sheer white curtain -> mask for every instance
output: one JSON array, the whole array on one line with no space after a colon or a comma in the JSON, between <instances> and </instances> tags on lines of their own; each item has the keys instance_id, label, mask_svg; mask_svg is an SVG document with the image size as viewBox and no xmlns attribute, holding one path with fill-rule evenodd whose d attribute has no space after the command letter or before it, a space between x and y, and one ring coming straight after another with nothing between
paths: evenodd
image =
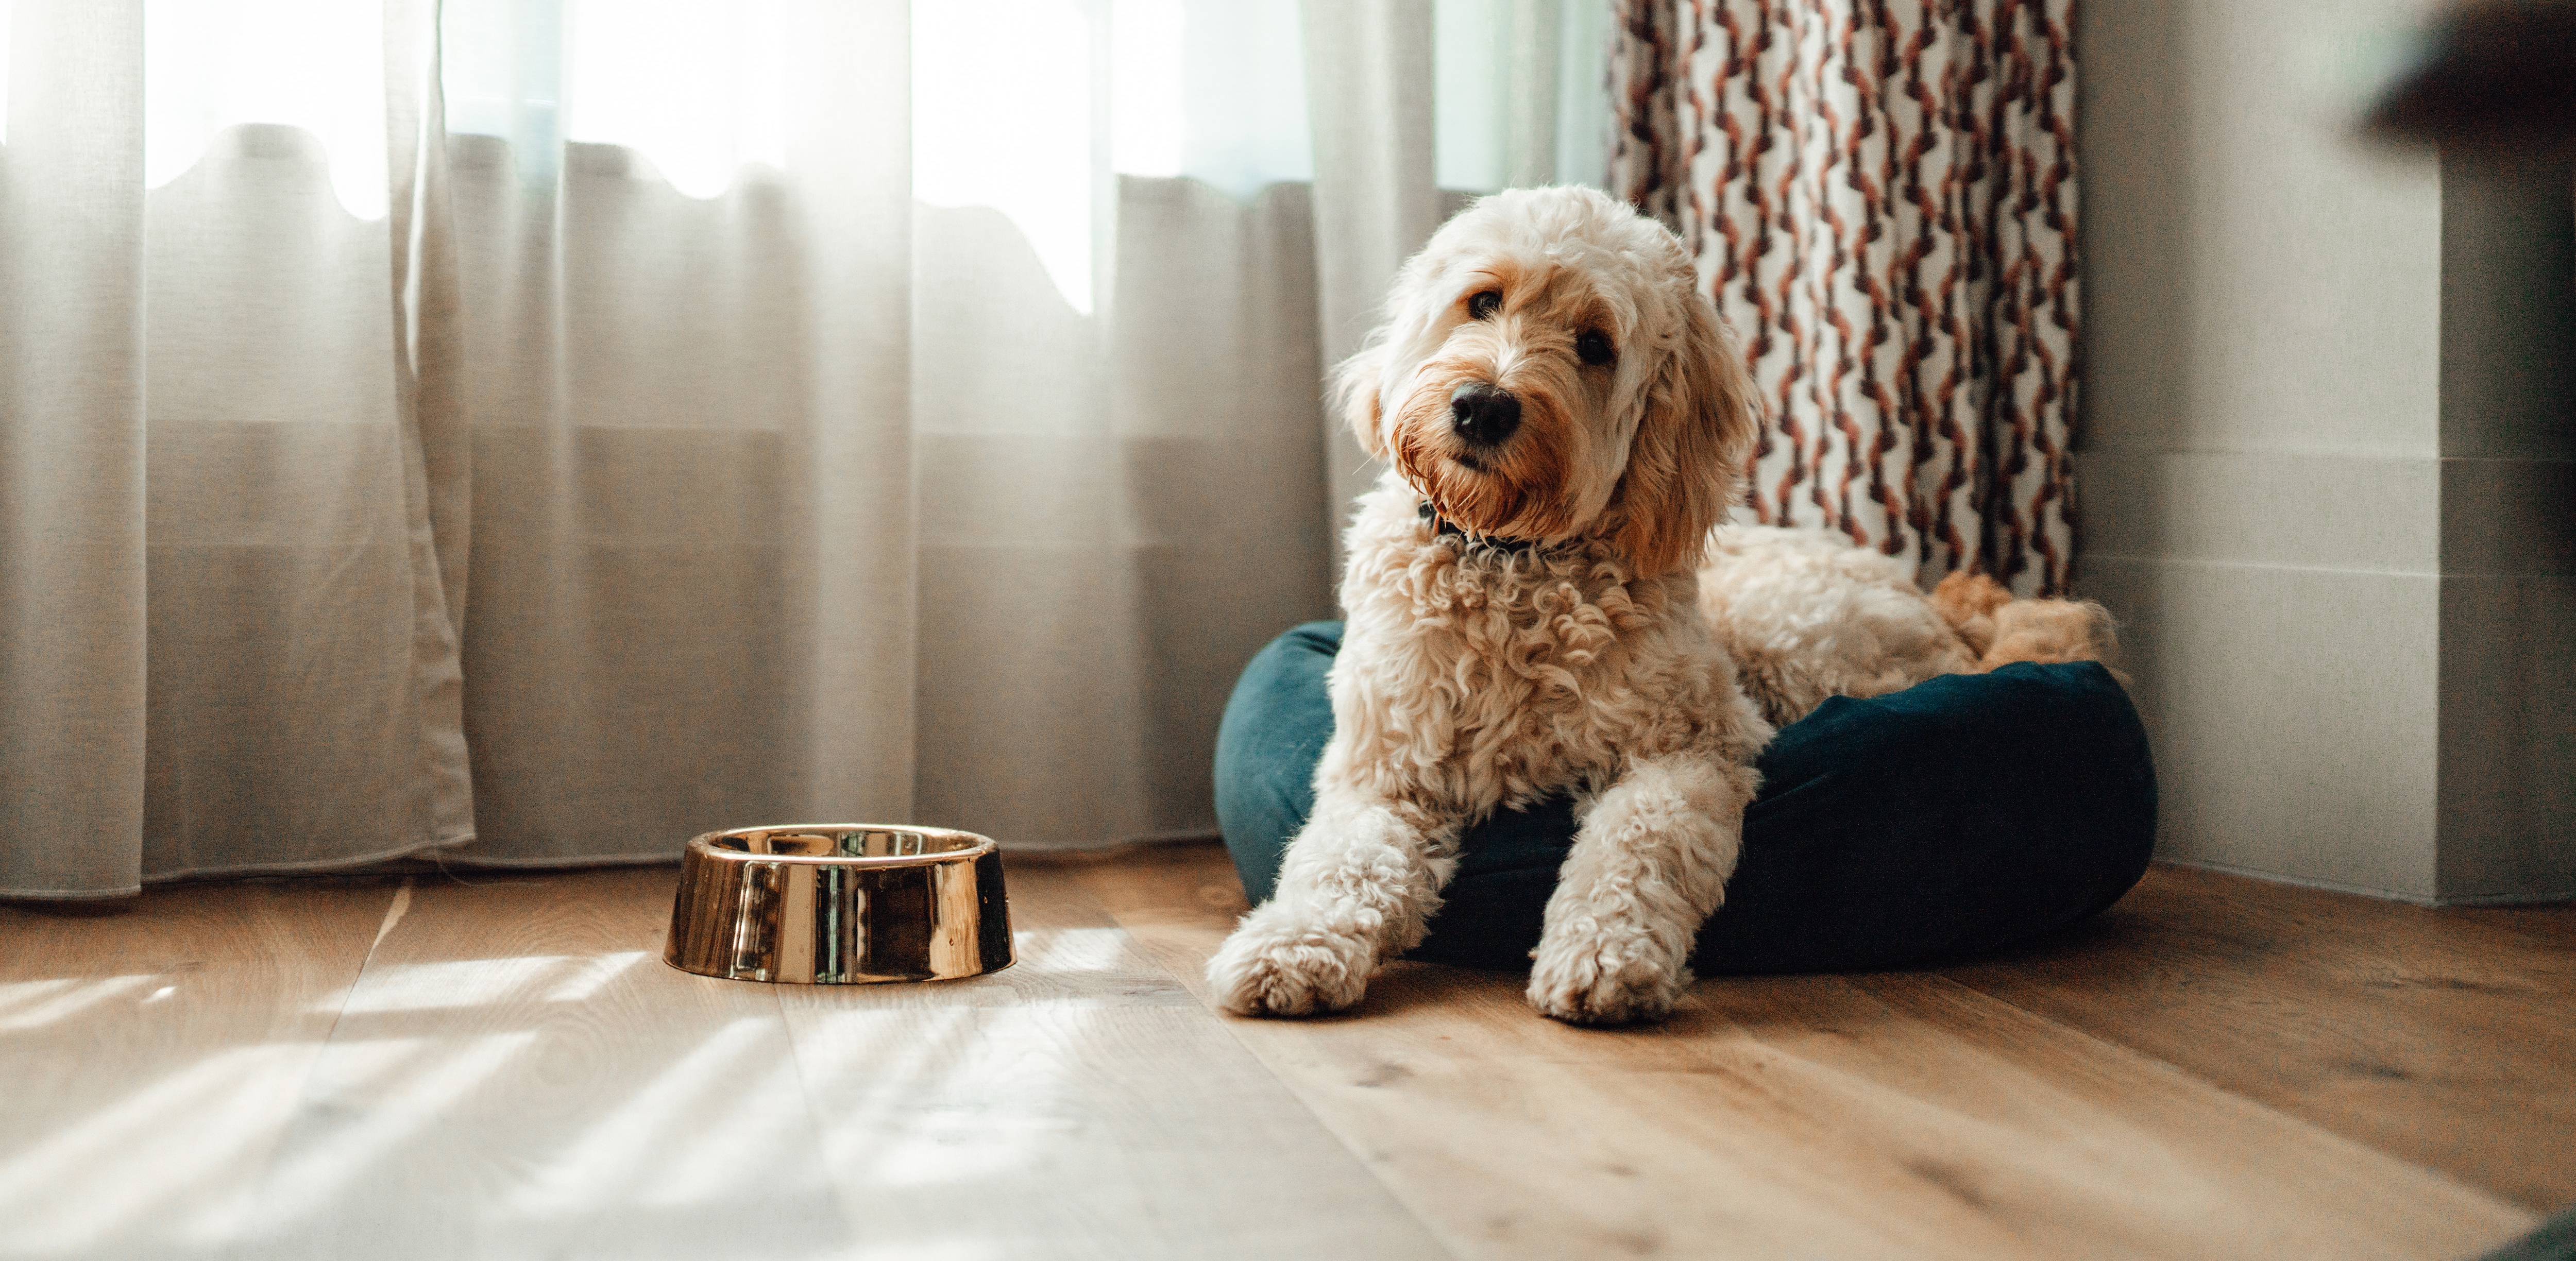
<instances>
[{"instance_id":1,"label":"sheer white curtain","mask_svg":"<svg viewBox=\"0 0 2576 1261\"><path fill-rule=\"evenodd\" d=\"M21 0L0 4L8 80L0 141L0 896L107 896L184 874L329 868L436 851L445 861L527 865L664 858L696 830L792 817L912 819L986 831L1020 847L1208 830L1207 760L1217 714L1241 661L1286 624L1329 613L1329 536L1359 463L1320 416L1321 366L1356 339L1386 275L1441 214L1438 190L1600 175L1599 22L1577 2L1034 0L991 6L844 0Z\"/></svg>"}]
</instances>

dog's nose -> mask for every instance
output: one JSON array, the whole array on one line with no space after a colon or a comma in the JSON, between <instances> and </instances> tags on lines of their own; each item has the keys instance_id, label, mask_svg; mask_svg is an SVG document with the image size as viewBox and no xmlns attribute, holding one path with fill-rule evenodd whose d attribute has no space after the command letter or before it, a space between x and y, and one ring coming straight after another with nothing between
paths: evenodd
<instances>
[{"instance_id":1,"label":"dog's nose","mask_svg":"<svg viewBox=\"0 0 2576 1261\"><path fill-rule=\"evenodd\" d=\"M1457 388L1452 394L1453 429L1470 443L1489 446L1504 442L1517 428L1521 419L1520 403L1514 395L1484 382L1471 382Z\"/></svg>"}]
</instances>

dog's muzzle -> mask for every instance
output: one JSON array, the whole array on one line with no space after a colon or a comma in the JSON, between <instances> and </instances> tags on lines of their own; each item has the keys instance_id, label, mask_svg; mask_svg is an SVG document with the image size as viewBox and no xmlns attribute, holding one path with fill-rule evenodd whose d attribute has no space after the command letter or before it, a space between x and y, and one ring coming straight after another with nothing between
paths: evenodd
<instances>
[{"instance_id":1,"label":"dog's muzzle","mask_svg":"<svg viewBox=\"0 0 2576 1261\"><path fill-rule=\"evenodd\" d=\"M1470 382L1459 387L1451 394L1452 430L1470 444L1482 447L1496 446L1508 439L1521 424L1520 401L1510 393L1484 382Z\"/></svg>"}]
</instances>

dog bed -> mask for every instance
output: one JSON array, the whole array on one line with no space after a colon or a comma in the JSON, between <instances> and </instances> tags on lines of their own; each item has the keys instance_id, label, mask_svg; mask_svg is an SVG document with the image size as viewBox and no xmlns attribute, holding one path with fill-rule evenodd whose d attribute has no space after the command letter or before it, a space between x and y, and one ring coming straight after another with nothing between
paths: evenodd
<instances>
[{"instance_id":1,"label":"dog bed","mask_svg":"<svg viewBox=\"0 0 2576 1261\"><path fill-rule=\"evenodd\" d=\"M1987 674L1943 676L1877 699L1834 698L1780 732L1758 761L1764 785L1746 813L1742 855L1721 907L1702 928L1692 962L1700 975L1870 971L1989 951L2073 925L2111 905L2139 880L2152 854L2156 790L2146 736L2130 700L2105 668L2093 663L2006 666ZM1311 809L1313 771L1333 727L1325 676L1341 643L1341 623L1315 622L1292 629L1253 658L1230 699L1219 733L1215 770L1217 809L1227 845L1252 903L1269 897L1282 854ZM1427 939L1406 957L1465 966L1525 970L1541 932L1544 907L1577 830L1570 800L1552 800L1523 812L1503 811L1467 832L1460 863Z\"/></svg>"}]
</instances>

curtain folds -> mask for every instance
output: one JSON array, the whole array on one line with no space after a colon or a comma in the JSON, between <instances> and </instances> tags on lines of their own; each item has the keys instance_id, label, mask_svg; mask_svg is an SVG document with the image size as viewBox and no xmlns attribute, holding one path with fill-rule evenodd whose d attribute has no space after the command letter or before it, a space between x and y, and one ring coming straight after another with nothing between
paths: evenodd
<instances>
[{"instance_id":1,"label":"curtain folds","mask_svg":"<svg viewBox=\"0 0 2576 1261\"><path fill-rule=\"evenodd\" d=\"M1234 672L1282 626L1327 614L1338 509L1371 473L1319 399L1323 369L1359 342L1393 270L1471 190L1599 176L1681 230L1752 355L1771 412L1753 516L1834 526L1939 573L1976 565L2030 592L2065 588L2072 521L2066 454L2077 345L2068 0L1877 6L1545 0L1013 0L999 9L855 0L13 0L0 128L0 896L109 897L183 875L334 869L403 855L491 866L663 860L699 830L802 818L939 822L1041 847L1210 830L1208 750Z\"/></svg>"},{"instance_id":2,"label":"curtain folds","mask_svg":"<svg viewBox=\"0 0 2576 1261\"><path fill-rule=\"evenodd\" d=\"M475 842L452 856L474 863L529 864L662 857L713 818L911 818L915 687L908 134L902 127L847 127L828 120L901 117L906 104L905 5L818 6L788 46L804 54L779 66L798 126L783 137L785 164L700 198L681 192L633 148L573 141L537 164L503 138L456 134L445 145L458 300L451 327L471 434L471 552L464 612L464 732L472 752Z\"/></svg>"},{"instance_id":3,"label":"curtain folds","mask_svg":"<svg viewBox=\"0 0 2576 1261\"><path fill-rule=\"evenodd\" d=\"M1751 471L1751 515L1762 521L1833 528L1917 565L1926 585L1955 569L1983 570L2025 594L2064 594L2071 578L2073 517L2070 444L2079 346L2072 0L1905 0L1901 3L1619 0L1610 97L1619 118L1610 187L1671 224L1696 253L1703 282L1743 339L1766 404L1766 434Z\"/></svg>"},{"instance_id":4,"label":"curtain folds","mask_svg":"<svg viewBox=\"0 0 2576 1261\"><path fill-rule=\"evenodd\" d=\"M1503 83L1554 77L1588 97L1580 58L1529 33L1586 29L1536 0L1436 6L1447 34L1494 55L1480 136L1434 94L1431 1L1021 0L999 27L897 0L591 1L14 0L0 184L0 896L101 897L183 875L333 869L404 855L491 866L663 860L699 830L802 818L923 820L1044 847L1211 829L1207 760L1226 691L1242 662L1281 627L1328 613L1334 506L1361 468L1319 405L1322 368L1362 332L1388 275L1457 198L1436 188L1435 152L1489 154L1492 181L1550 173L1581 127L1511 103Z\"/></svg>"},{"instance_id":5,"label":"curtain folds","mask_svg":"<svg viewBox=\"0 0 2576 1261\"><path fill-rule=\"evenodd\" d=\"M0 154L0 449L0 787L0 891L102 895L132 888L143 828L147 693L143 308L143 207L140 118L126 105L141 96L141 5L93 7L78 0L16 0L12 17L7 143Z\"/></svg>"}]
</instances>

